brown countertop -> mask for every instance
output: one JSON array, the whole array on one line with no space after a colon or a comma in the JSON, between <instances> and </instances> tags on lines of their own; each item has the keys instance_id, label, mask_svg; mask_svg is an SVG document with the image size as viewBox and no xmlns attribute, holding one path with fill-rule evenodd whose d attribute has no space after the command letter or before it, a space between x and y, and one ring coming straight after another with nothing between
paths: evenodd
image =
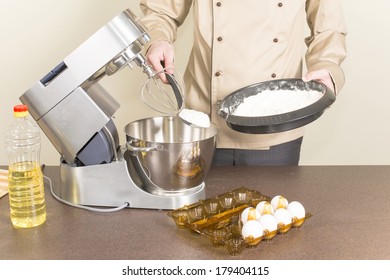
<instances>
[{"instance_id":1,"label":"brown countertop","mask_svg":"<svg viewBox=\"0 0 390 280\"><path fill-rule=\"evenodd\" d=\"M277 236L269 242L263 242L253 249L245 249L239 256L230 256L225 247L215 248L207 237L177 227L166 211L157 210L127 209L112 213L96 213L68 206L54 199L46 186L47 221L44 225L31 229L14 229L9 219L9 210L8 195L0 199L0 259L87 259L91 260L102 259L122 260L127 259L258 259L279 260L292 259L303 260L307 259L334 260L342 259L363 260L390 259L390 244L388 240L390 236L390 166L302 166L294 167L213 167L206 179L206 194L210 197L244 186L270 196L281 194L291 201L299 200L313 216L305 222L301 228L291 230L286 234ZM59 183L59 168L54 166L44 168L44 174L52 179L54 185Z\"/></svg>"}]
</instances>

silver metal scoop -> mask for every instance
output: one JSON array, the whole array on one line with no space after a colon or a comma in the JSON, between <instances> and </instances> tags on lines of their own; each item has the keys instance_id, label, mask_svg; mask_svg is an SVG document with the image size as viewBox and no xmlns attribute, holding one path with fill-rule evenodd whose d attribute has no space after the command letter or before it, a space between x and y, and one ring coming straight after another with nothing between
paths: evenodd
<instances>
[{"instance_id":1,"label":"silver metal scoop","mask_svg":"<svg viewBox=\"0 0 390 280\"><path fill-rule=\"evenodd\" d=\"M176 98L176 100L178 108L183 108L183 97L182 93L181 93L176 80L173 75L167 74L166 77L168 81L171 86L173 91Z\"/></svg>"}]
</instances>

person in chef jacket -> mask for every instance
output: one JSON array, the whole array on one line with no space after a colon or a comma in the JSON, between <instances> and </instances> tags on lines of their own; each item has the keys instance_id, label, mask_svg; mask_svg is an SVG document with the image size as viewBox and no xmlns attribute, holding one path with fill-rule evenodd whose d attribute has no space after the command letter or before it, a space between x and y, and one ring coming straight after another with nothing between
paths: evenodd
<instances>
[{"instance_id":1,"label":"person in chef jacket","mask_svg":"<svg viewBox=\"0 0 390 280\"><path fill-rule=\"evenodd\" d=\"M344 84L345 78L341 66L346 56L346 46L345 39L347 31L343 16L341 0L296 0L292 1L280 0L185 0L181 1L171 0L140 0L140 6L144 16L140 19L148 29L151 39L146 48L146 58L155 71L161 71L164 64L168 71L173 73L175 56L173 44L177 36L177 30L184 21L191 9L194 21L194 40L184 78L186 88L185 107L208 114L211 121L221 129L217 137L217 148L213 165L298 165L304 132L304 127L278 133L262 134L249 134L238 132L228 127L224 119L218 116L216 103L232 92L249 85L274 79L293 78L301 78L305 81L316 80L324 83L338 95ZM305 61L307 72L303 73Z\"/></svg>"}]
</instances>

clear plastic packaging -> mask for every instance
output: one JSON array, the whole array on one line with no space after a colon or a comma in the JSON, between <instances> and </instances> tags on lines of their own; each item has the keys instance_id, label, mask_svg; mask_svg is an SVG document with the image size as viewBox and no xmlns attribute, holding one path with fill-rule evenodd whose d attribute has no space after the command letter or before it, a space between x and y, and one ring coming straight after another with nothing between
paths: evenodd
<instances>
[{"instance_id":1,"label":"clear plastic packaging","mask_svg":"<svg viewBox=\"0 0 390 280\"><path fill-rule=\"evenodd\" d=\"M14 226L18 228L31 228L43 224L46 220L46 207L45 202L43 176L40 164L40 130L36 123L29 118L28 109L26 105L16 105L14 108L14 121L9 127L5 135L5 144L9 162L8 173L8 186L9 192L10 214L11 221Z\"/></svg>"},{"instance_id":2,"label":"clear plastic packaging","mask_svg":"<svg viewBox=\"0 0 390 280\"><path fill-rule=\"evenodd\" d=\"M276 231L270 232L264 231L262 237L256 240L244 238L242 235L242 229L243 225L241 221L240 216L246 208L251 207L255 208L262 201L270 202L271 198L257 191L251 190L244 187L239 188L199 202L168 212L168 216L172 218L178 227L182 228L186 228L209 237L212 243L216 247L225 246L230 255L237 255L241 253L244 248L252 248L257 247L261 240L271 240L278 234L284 234L288 232L290 228L297 228L301 226L305 220L312 216L310 213L306 213L305 217L299 221L293 222L289 225L279 225Z\"/></svg>"}]
</instances>

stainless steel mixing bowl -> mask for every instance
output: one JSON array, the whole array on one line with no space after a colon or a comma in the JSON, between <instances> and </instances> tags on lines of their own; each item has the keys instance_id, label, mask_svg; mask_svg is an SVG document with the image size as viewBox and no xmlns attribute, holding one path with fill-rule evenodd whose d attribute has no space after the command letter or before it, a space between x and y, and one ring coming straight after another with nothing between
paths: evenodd
<instances>
[{"instance_id":1,"label":"stainless steel mixing bowl","mask_svg":"<svg viewBox=\"0 0 390 280\"><path fill-rule=\"evenodd\" d=\"M126 125L124 130L126 135L126 141L127 150L130 154L127 160L130 160L135 170L129 169L133 173L132 178L138 176L143 186L148 192L160 194L170 194L197 187L203 183L212 163L216 145L216 139L219 129L213 124L207 128L196 127L185 124L180 117L164 116L138 120Z\"/></svg>"}]
</instances>

